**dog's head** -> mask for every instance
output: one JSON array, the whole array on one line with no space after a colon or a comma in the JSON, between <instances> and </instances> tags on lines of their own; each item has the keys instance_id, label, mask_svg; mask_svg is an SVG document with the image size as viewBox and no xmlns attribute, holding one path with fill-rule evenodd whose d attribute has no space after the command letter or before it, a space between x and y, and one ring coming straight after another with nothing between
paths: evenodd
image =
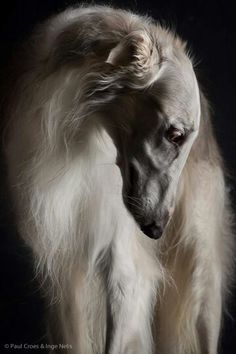
<instances>
[{"instance_id":1,"label":"dog's head","mask_svg":"<svg viewBox=\"0 0 236 354\"><path fill-rule=\"evenodd\" d=\"M93 90L89 89L95 105L100 105L105 124L117 148L117 162L123 178L123 199L126 206L144 233L148 236L155 239L160 237L172 214L175 206L177 188L179 180L194 141L198 134L200 119L200 108L199 89L191 61L185 52L184 44L170 33L153 25L134 31L125 36L112 48L108 49L105 62L105 72L98 74L97 79L92 74L92 81L95 85Z\"/></svg>"}]
</instances>

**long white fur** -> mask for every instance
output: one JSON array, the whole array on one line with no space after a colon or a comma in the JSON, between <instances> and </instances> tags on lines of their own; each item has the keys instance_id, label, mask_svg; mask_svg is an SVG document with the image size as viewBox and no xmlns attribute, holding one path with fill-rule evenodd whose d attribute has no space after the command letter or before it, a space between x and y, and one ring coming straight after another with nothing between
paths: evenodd
<instances>
[{"instance_id":1,"label":"long white fur","mask_svg":"<svg viewBox=\"0 0 236 354\"><path fill-rule=\"evenodd\" d=\"M83 15L98 14L102 20L107 21L114 17L119 25L108 35L122 39L121 31L126 25L126 32L137 30L137 41L143 36L143 45L150 40L145 37L154 24L148 19L127 12L105 7L84 7L68 10L51 19L38 29L33 38L27 54L32 57L15 85L15 89L10 96L7 113L6 152L12 198L15 204L19 231L34 253L37 272L43 281L45 292L51 307L52 317L51 331L53 344L63 343L72 345L72 353L81 354L109 353L114 354L150 354L156 352L163 354L178 354L203 353L216 354L222 315L222 302L231 265L231 249L230 210L228 204L220 156L209 125L200 127L201 138L196 140L186 163L188 150L184 159L185 167L181 175L177 191L175 212L165 235L159 242L153 241L144 236L124 205L122 198L122 179L116 163L117 152L114 144L93 107L102 103L92 98L99 85L105 90L116 84L116 76L110 82L98 72L96 61L94 72L87 72L87 63L63 65L55 71L57 55L58 36L70 25L78 22L85 27L84 42L96 34L102 39L104 34L96 23L90 33L83 21ZM129 88L150 86L157 78L159 62L152 59L159 54L150 54L147 49L143 59L141 52L136 60L143 65L142 75L134 76ZM166 30L156 26L160 46L166 47L171 55L174 46L183 52L181 41ZM205 157L200 154L202 139L207 139L209 154ZM84 92L94 82L94 91L90 91L90 106L84 98ZM109 64L117 54L119 48L106 59ZM153 321L156 329L152 330Z\"/></svg>"}]
</instances>

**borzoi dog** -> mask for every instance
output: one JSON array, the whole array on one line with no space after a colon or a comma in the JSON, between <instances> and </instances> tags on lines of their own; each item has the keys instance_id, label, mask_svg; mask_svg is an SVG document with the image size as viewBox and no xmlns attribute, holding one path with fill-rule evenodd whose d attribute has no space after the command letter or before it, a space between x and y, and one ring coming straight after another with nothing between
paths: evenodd
<instances>
[{"instance_id":1,"label":"borzoi dog","mask_svg":"<svg viewBox=\"0 0 236 354\"><path fill-rule=\"evenodd\" d=\"M59 343L69 346L68 352L79 354L148 354L155 353L166 354L217 353L223 304L231 267L232 234L230 209L226 190L221 157L214 136L210 120L208 103L200 90L185 44L175 35L149 18L104 6L93 6L69 9L53 17L37 28L16 59L12 84L5 108L7 122L5 130L5 145L10 191L15 207L19 232L33 252L36 270L49 304L49 334L53 344Z\"/></svg>"}]
</instances>

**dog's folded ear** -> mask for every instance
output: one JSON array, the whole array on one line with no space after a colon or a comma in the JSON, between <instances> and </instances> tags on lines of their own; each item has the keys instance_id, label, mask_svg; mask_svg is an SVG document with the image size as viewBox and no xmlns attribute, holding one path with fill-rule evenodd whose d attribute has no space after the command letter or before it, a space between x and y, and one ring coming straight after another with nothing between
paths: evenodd
<instances>
[{"instance_id":1,"label":"dog's folded ear","mask_svg":"<svg viewBox=\"0 0 236 354\"><path fill-rule=\"evenodd\" d=\"M111 49L105 62L108 63L115 67L128 67L135 75L141 79L148 78L148 80L152 80L156 79L161 63L161 54L157 44L146 31L142 30L138 31L134 31L129 34L122 39L115 47Z\"/></svg>"},{"instance_id":2,"label":"dog's folded ear","mask_svg":"<svg viewBox=\"0 0 236 354\"><path fill-rule=\"evenodd\" d=\"M134 52L134 48L133 43L131 43L127 40L126 36L120 43L111 50L106 61L108 63L114 66L124 65L128 65L132 60L132 59Z\"/></svg>"}]
</instances>

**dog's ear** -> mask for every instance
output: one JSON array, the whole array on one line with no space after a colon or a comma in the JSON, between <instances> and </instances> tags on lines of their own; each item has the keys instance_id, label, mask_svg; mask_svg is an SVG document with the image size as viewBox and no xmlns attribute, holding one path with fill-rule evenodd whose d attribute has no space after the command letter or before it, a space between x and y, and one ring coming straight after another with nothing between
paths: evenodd
<instances>
[{"instance_id":1,"label":"dog's ear","mask_svg":"<svg viewBox=\"0 0 236 354\"><path fill-rule=\"evenodd\" d=\"M138 51L138 49L142 44L144 40L142 36L137 34L132 34L134 35L129 35L122 39L110 52L106 61L108 63L114 66L126 66L130 64L135 61L135 57Z\"/></svg>"},{"instance_id":2,"label":"dog's ear","mask_svg":"<svg viewBox=\"0 0 236 354\"><path fill-rule=\"evenodd\" d=\"M148 32L142 30L134 31L129 34L122 39L110 52L107 58L106 62L111 64L115 66L120 65L128 65L134 63L144 64L147 62L156 62L154 63L160 62L160 54L158 51L157 46L153 39Z\"/></svg>"},{"instance_id":3,"label":"dog's ear","mask_svg":"<svg viewBox=\"0 0 236 354\"><path fill-rule=\"evenodd\" d=\"M161 60L161 56L157 44L151 36L144 30L134 31L125 37L110 51L106 60L106 63L108 63L115 67L121 66L124 67L130 67L134 74L140 78L149 77L149 80L154 74L155 78L160 68Z\"/></svg>"}]
</instances>

